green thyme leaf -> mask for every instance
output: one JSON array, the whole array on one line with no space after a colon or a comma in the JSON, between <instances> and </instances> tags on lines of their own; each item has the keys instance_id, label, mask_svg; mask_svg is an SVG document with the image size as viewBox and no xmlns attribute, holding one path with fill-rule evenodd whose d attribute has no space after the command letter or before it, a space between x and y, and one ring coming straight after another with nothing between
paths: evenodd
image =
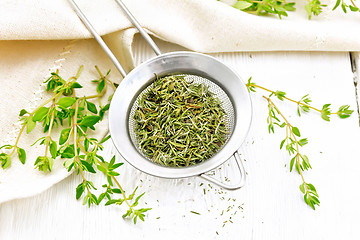
<instances>
[{"instance_id":1,"label":"green thyme leaf","mask_svg":"<svg viewBox=\"0 0 360 240\"><path fill-rule=\"evenodd\" d=\"M359 10L359 8L351 5L349 5L350 10L354 12L360 11Z\"/></svg>"},{"instance_id":2,"label":"green thyme leaf","mask_svg":"<svg viewBox=\"0 0 360 240\"><path fill-rule=\"evenodd\" d=\"M103 200L106 195L105 193L102 193L99 195L98 202L100 204L102 200Z\"/></svg>"},{"instance_id":3,"label":"green thyme leaf","mask_svg":"<svg viewBox=\"0 0 360 240\"><path fill-rule=\"evenodd\" d=\"M88 101L86 101L87 107L88 110L93 113L96 114L98 113L98 111L95 104Z\"/></svg>"},{"instance_id":4,"label":"green thyme leaf","mask_svg":"<svg viewBox=\"0 0 360 240\"><path fill-rule=\"evenodd\" d=\"M102 92L105 86L105 80L102 80L98 83L97 88L97 92L100 93Z\"/></svg>"},{"instance_id":5,"label":"green thyme leaf","mask_svg":"<svg viewBox=\"0 0 360 240\"><path fill-rule=\"evenodd\" d=\"M330 116L331 112L329 107L330 107L331 104L327 104L323 105L323 107L321 113L321 117L326 121L330 121Z\"/></svg>"},{"instance_id":6,"label":"green thyme leaf","mask_svg":"<svg viewBox=\"0 0 360 240\"><path fill-rule=\"evenodd\" d=\"M26 158L26 154L25 150L21 148L17 148L18 155L19 159L22 164L25 164Z\"/></svg>"},{"instance_id":7,"label":"green thyme leaf","mask_svg":"<svg viewBox=\"0 0 360 240\"><path fill-rule=\"evenodd\" d=\"M314 186L312 184L303 182L302 186L300 189L303 194L304 192L304 200L314 211L315 209L315 205L320 205L320 202L318 198L319 197Z\"/></svg>"},{"instance_id":8,"label":"green thyme leaf","mask_svg":"<svg viewBox=\"0 0 360 240\"><path fill-rule=\"evenodd\" d=\"M0 157L1 167L4 169L8 168L11 164L11 157L8 155L4 153L0 153Z\"/></svg>"},{"instance_id":9,"label":"green thyme leaf","mask_svg":"<svg viewBox=\"0 0 360 240\"><path fill-rule=\"evenodd\" d=\"M108 169L112 169L115 163L115 154L111 159L110 161L107 165ZM99 155L98 157L100 157Z\"/></svg>"},{"instance_id":10,"label":"green thyme leaf","mask_svg":"<svg viewBox=\"0 0 360 240\"><path fill-rule=\"evenodd\" d=\"M25 109L22 109L19 114L19 116L22 116L28 113Z\"/></svg>"},{"instance_id":11,"label":"green thyme leaf","mask_svg":"<svg viewBox=\"0 0 360 240\"><path fill-rule=\"evenodd\" d=\"M67 129L63 129L61 132L59 140L59 145L62 145L68 140L71 129L69 128L65 128Z\"/></svg>"},{"instance_id":12,"label":"green thyme leaf","mask_svg":"<svg viewBox=\"0 0 360 240\"><path fill-rule=\"evenodd\" d=\"M347 8L346 10L347 5L343 2L342 1L341 7L344 13L347 13Z\"/></svg>"},{"instance_id":13,"label":"green thyme leaf","mask_svg":"<svg viewBox=\"0 0 360 240\"><path fill-rule=\"evenodd\" d=\"M295 158L297 157L293 157L290 162L290 171L291 173L295 162Z\"/></svg>"},{"instance_id":14,"label":"green thyme leaf","mask_svg":"<svg viewBox=\"0 0 360 240\"><path fill-rule=\"evenodd\" d=\"M35 168L40 169L38 170L46 173L47 171L51 172L53 165L53 159L49 157L43 156L39 156L36 160L34 164L35 166Z\"/></svg>"},{"instance_id":15,"label":"green thyme leaf","mask_svg":"<svg viewBox=\"0 0 360 240\"><path fill-rule=\"evenodd\" d=\"M249 92L256 92L255 87L256 84L253 82L252 83L252 78L251 76L248 80L248 81L246 85Z\"/></svg>"},{"instance_id":16,"label":"green thyme leaf","mask_svg":"<svg viewBox=\"0 0 360 240\"><path fill-rule=\"evenodd\" d=\"M98 116L85 116L81 121L79 124L79 125L87 127L91 127L95 125L96 123L100 121L100 117Z\"/></svg>"},{"instance_id":17,"label":"green thyme leaf","mask_svg":"<svg viewBox=\"0 0 360 240\"><path fill-rule=\"evenodd\" d=\"M41 121L44 117L45 119L45 117L49 111L49 108L47 107L41 107L38 111L37 110L32 118L32 121L36 122L37 121Z\"/></svg>"},{"instance_id":18,"label":"green thyme leaf","mask_svg":"<svg viewBox=\"0 0 360 240\"><path fill-rule=\"evenodd\" d=\"M4 148L7 149L11 149L15 146L8 144L1 146L0 149Z\"/></svg>"},{"instance_id":19,"label":"green thyme leaf","mask_svg":"<svg viewBox=\"0 0 360 240\"><path fill-rule=\"evenodd\" d=\"M302 183L299 187L301 192L305 194L305 186L304 188L305 183Z\"/></svg>"},{"instance_id":20,"label":"green thyme leaf","mask_svg":"<svg viewBox=\"0 0 360 240\"><path fill-rule=\"evenodd\" d=\"M312 15L316 16L320 14L322 11L324 6L325 7L328 5L323 4L318 0L308 0L308 4L306 6L305 4L305 9L308 14L308 18L311 19Z\"/></svg>"},{"instance_id":21,"label":"green thyme leaf","mask_svg":"<svg viewBox=\"0 0 360 240\"><path fill-rule=\"evenodd\" d=\"M110 200L106 202L105 205L106 206L118 203L120 201L116 200ZM124 216L123 215L123 217L124 217ZM126 216L125 215L125 217L126 217Z\"/></svg>"},{"instance_id":22,"label":"green thyme leaf","mask_svg":"<svg viewBox=\"0 0 360 240\"><path fill-rule=\"evenodd\" d=\"M71 88L83 88L82 85L81 86L78 82L74 82L71 86Z\"/></svg>"},{"instance_id":23,"label":"green thyme leaf","mask_svg":"<svg viewBox=\"0 0 360 240\"><path fill-rule=\"evenodd\" d=\"M71 97L64 97L60 99L57 103L57 105L58 105L64 108L67 108L73 105L76 101L77 100Z\"/></svg>"},{"instance_id":24,"label":"green thyme leaf","mask_svg":"<svg viewBox=\"0 0 360 240\"><path fill-rule=\"evenodd\" d=\"M353 110L349 110L350 106L348 105L344 105L340 107L337 113L338 116L343 119L350 117L353 112L354 112Z\"/></svg>"},{"instance_id":25,"label":"green thyme leaf","mask_svg":"<svg viewBox=\"0 0 360 240\"><path fill-rule=\"evenodd\" d=\"M292 132L298 137L300 137L300 132L298 128L296 127L292 127Z\"/></svg>"},{"instance_id":26,"label":"green thyme leaf","mask_svg":"<svg viewBox=\"0 0 360 240\"><path fill-rule=\"evenodd\" d=\"M281 91L277 91L276 90L275 95L279 100L283 101L285 97L286 93Z\"/></svg>"},{"instance_id":27,"label":"green thyme leaf","mask_svg":"<svg viewBox=\"0 0 360 240\"><path fill-rule=\"evenodd\" d=\"M110 136L112 135L109 135L107 136L99 142L101 144L105 142L112 137Z\"/></svg>"},{"instance_id":28,"label":"green thyme leaf","mask_svg":"<svg viewBox=\"0 0 360 240\"><path fill-rule=\"evenodd\" d=\"M110 105L111 104L106 104L103 108L102 106L99 112L100 120L102 120L107 110L108 112Z\"/></svg>"},{"instance_id":29,"label":"green thyme leaf","mask_svg":"<svg viewBox=\"0 0 360 240\"><path fill-rule=\"evenodd\" d=\"M77 186L76 191L76 198L77 200L81 197L85 190L85 188L84 183L81 183Z\"/></svg>"},{"instance_id":30,"label":"green thyme leaf","mask_svg":"<svg viewBox=\"0 0 360 240\"><path fill-rule=\"evenodd\" d=\"M300 139L298 142L299 145L302 146L306 145L308 142L307 138L303 138L305 139Z\"/></svg>"},{"instance_id":31,"label":"green thyme leaf","mask_svg":"<svg viewBox=\"0 0 360 240\"><path fill-rule=\"evenodd\" d=\"M108 171L107 174L110 176L119 176L120 174L116 172L112 171Z\"/></svg>"},{"instance_id":32,"label":"green thyme leaf","mask_svg":"<svg viewBox=\"0 0 360 240\"><path fill-rule=\"evenodd\" d=\"M73 158L75 155L74 147L75 146L71 145L67 147L61 152L61 157L64 158Z\"/></svg>"},{"instance_id":33,"label":"green thyme leaf","mask_svg":"<svg viewBox=\"0 0 360 240\"><path fill-rule=\"evenodd\" d=\"M252 7L252 3L245 1L238 1L232 6L235 8L241 10L243 10L250 7L251 5Z\"/></svg>"},{"instance_id":34,"label":"green thyme leaf","mask_svg":"<svg viewBox=\"0 0 360 240\"><path fill-rule=\"evenodd\" d=\"M143 193L139 195L135 200L132 205L134 207L138 205L138 203L139 199L146 193Z\"/></svg>"},{"instance_id":35,"label":"green thyme leaf","mask_svg":"<svg viewBox=\"0 0 360 240\"><path fill-rule=\"evenodd\" d=\"M97 167L97 169L106 174L107 174L107 169L104 167L100 165L95 166Z\"/></svg>"},{"instance_id":36,"label":"green thyme leaf","mask_svg":"<svg viewBox=\"0 0 360 240\"><path fill-rule=\"evenodd\" d=\"M94 194L90 194L89 196L88 203L88 207L89 207L93 204L98 205L98 201L96 196Z\"/></svg>"},{"instance_id":37,"label":"green thyme leaf","mask_svg":"<svg viewBox=\"0 0 360 240\"><path fill-rule=\"evenodd\" d=\"M53 159L55 159L57 156L58 155L57 150L57 143L55 141L51 141L50 145L49 143L50 148L50 152Z\"/></svg>"},{"instance_id":38,"label":"green thyme leaf","mask_svg":"<svg viewBox=\"0 0 360 240\"><path fill-rule=\"evenodd\" d=\"M288 16L287 11L295 11L295 6L294 8L295 3L293 2L287 3L286 1L282 0L250 0L246 1L237 1L233 6L233 7L246 12L255 14L260 15L265 15L267 14L276 15L281 19L282 16Z\"/></svg>"},{"instance_id":39,"label":"green thyme leaf","mask_svg":"<svg viewBox=\"0 0 360 240\"><path fill-rule=\"evenodd\" d=\"M305 155L300 155L300 157L301 157L303 161L302 160L302 165L304 170L308 170L310 167L310 169L312 168L309 161L308 157Z\"/></svg>"},{"instance_id":40,"label":"green thyme leaf","mask_svg":"<svg viewBox=\"0 0 360 240\"><path fill-rule=\"evenodd\" d=\"M36 122L34 122L32 117L31 116L27 119L26 124L26 133L28 134L35 128L36 124Z\"/></svg>"},{"instance_id":41,"label":"green thyme leaf","mask_svg":"<svg viewBox=\"0 0 360 240\"><path fill-rule=\"evenodd\" d=\"M306 94L308 95L303 96L299 102L296 103L298 104L297 111L299 116L301 116L301 111L299 110L302 110L304 112L309 112L310 110L310 108L309 104L313 101L309 98L309 94Z\"/></svg>"},{"instance_id":42,"label":"green thyme leaf","mask_svg":"<svg viewBox=\"0 0 360 240\"><path fill-rule=\"evenodd\" d=\"M336 4L335 5L332 10L334 10L340 5L341 1L342 0L337 0Z\"/></svg>"},{"instance_id":43,"label":"green thyme leaf","mask_svg":"<svg viewBox=\"0 0 360 240\"><path fill-rule=\"evenodd\" d=\"M40 146L43 141L44 143L45 137L41 137L35 141L31 146L33 146L40 141L41 141Z\"/></svg>"},{"instance_id":44,"label":"green thyme leaf","mask_svg":"<svg viewBox=\"0 0 360 240\"><path fill-rule=\"evenodd\" d=\"M111 168L113 170L123 165L125 163L116 163L118 164L114 164Z\"/></svg>"},{"instance_id":45,"label":"green thyme leaf","mask_svg":"<svg viewBox=\"0 0 360 240\"><path fill-rule=\"evenodd\" d=\"M280 149L282 149L284 144L287 139L286 137L284 140L283 139L280 145Z\"/></svg>"},{"instance_id":46,"label":"green thyme leaf","mask_svg":"<svg viewBox=\"0 0 360 240\"><path fill-rule=\"evenodd\" d=\"M84 166L87 171L92 173L96 173L96 172L90 163L89 163L85 161L81 160L82 165Z\"/></svg>"},{"instance_id":47,"label":"green thyme leaf","mask_svg":"<svg viewBox=\"0 0 360 240\"><path fill-rule=\"evenodd\" d=\"M121 190L117 188L114 188L112 189L113 193L121 194L123 192Z\"/></svg>"}]
</instances>

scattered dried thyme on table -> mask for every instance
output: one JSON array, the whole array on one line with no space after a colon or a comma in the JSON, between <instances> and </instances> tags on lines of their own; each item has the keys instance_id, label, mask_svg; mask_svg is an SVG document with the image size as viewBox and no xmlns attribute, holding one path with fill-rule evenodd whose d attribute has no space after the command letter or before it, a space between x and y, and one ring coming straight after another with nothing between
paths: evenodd
<instances>
[{"instance_id":1,"label":"scattered dried thyme on table","mask_svg":"<svg viewBox=\"0 0 360 240\"><path fill-rule=\"evenodd\" d=\"M173 75L160 78L156 77L153 84L142 95L138 101L138 106L134 115L136 136L140 147L145 156L162 165L174 167L180 167L194 165L204 161L213 156L222 146L225 142L229 133L226 124L226 114L219 99L210 91L206 85L187 81L185 75Z\"/></svg>"}]
</instances>

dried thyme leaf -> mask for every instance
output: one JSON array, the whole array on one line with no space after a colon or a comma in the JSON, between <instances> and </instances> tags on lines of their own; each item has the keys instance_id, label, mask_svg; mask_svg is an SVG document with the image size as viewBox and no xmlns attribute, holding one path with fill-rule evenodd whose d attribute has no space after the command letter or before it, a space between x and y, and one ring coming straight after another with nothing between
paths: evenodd
<instances>
[{"instance_id":1,"label":"dried thyme leaf","mask_svg":"<svg viewBox=\"0 0 360 240\"><path fill-rule=\"evenodd\" d=\"M226 124L226 114L221 106L221 102L204 84L192 83L186 81L184 75L174 75L161 78L156 78L154 82L138 100L138 106L134 115L135 127L138 143L145 156L162 165L174 167L180 167L194 165L204 161L212 157L222 146L225 142L229 133Z\"/></svg>"}]
</instances>

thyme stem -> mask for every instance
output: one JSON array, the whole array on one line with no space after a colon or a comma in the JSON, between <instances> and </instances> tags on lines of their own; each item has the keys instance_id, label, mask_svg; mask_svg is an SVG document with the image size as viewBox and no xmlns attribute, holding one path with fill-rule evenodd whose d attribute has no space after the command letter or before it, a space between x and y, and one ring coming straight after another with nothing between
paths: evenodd
<instances>
[{"instance_id":1,"label":"thyme stem","mask_svg":"<svg viewBox=\"0 0 360 240\"><path fill-rule=\"evenodd\" d=\"M274 107L283 119L285 121L286 125L287 135L289 130L290 134L295 142L296 150L297 151L296 156L296 164L300 164L299 159L300 153L299 148L299 144L296 136L292 130L292 126L287 119L278 108L274 103L269 97L263 96L268 102L270 104ZM301 177L303 182L305 183L305 181L303 176L302 171L299 171L299 173Z\"/></svg>"},{"instance_id":2,"label":"thyme stem","mask_svg":"<svg viewBox=\"0 0 360 240\"><path fill-rule=\"evenodd\" d=\"M78 100L76 100L75 105L75 111L72 124L73 134L74 148L75 156L74 158L76 162L77 162L79 166L78 168L84 183L87 181L84 175L83 170L81 166L81 163L79 159L77 148L78 144L77 133L77 124L78 106ZM90 193L90 190L87 184L84 184L87 190L88 194ZM73 94L75 98L75 90L73 93Z\"/></svg>"},{"instance_id":3,"label":"thyme stem","mask_svg":"<svg viewBox=\"0 0 360 240\"><path fill-rule=\"evenodd\" d=\"M22 128L21 128L19 133L18 135L12 151L9 156L12 156L15 152L17 148L17 145L24 130L26 126L26 124L23 124Z\"/></svg>"},{"instance_id":4,"label":"thyme stem","mask_svg":"<svg viewBox=\"0 0 360 240\"><path fill-rule=\"evenodd\" d=\"M358 8L353 0L350 0L352 4L355 8Z\"/></svg>"},{"instance_id":5,"label":"thyme stem","mask_svg":"<svg viewBox=\"0 0 360 240\"><path fill-rule=\"evenodd\" d=\"M124 199L124 201L129 207L130 208L132 209L132 207L128 201L124 190L118 181L114 176L111 176L111 178L116 184L120 190L122 195ZM83 152L87 154L90 152L88 150L87 152L85 148L82 144L78 143L78 146L83 150L81 151L85 151ZM97 159L96 158L97 163L103 167L106 168L106 166L102 162ZM97 144L96 147L98 147Z\"/></svg>"},{"instance_id":6,"label":"thyme stem","mask_svg":"<svg viewBox=\"0 0 360 240\"><path fill-rule=\"evenodd\" d=\"M49 128L49 132L48 133L46 145L45 150L45 157L47 156L48 150L50 144L51 138L51 133L53 125L54 119L55 110L54 112L53 110L51 117ZM55 100L54 103L55 105Z\"/></svg>"},{"instance_id":7,"label":"thyme stem","mask_svg":"<svg viewBox=\"0 0 360 240\"><path fill-rule=\"evenodd\" d=\"M111 177L115 182L117 186L118 186L121 191L122 194L124 198L124 200L129 207L130 208L132 209L132 207L127 200L127 198L125 194L125 192L117 180L114 176L111 176Z\"/></svg>"},{"instance_id":8,"label":"thyme stem","mask_svg":"<svg viewBox=\"0 0 360 240\"><path fill-rule=\"evenodd\" d=\"M315 111L322 113L323 111L321 110L304 103L303 103L299 101L294 100L285 96L283 98L287 100L297 104L300 105L307 107ZM253 87L258 88L264 90L273 94L276 94L276 92L266 88L253 83L249 83L251 84L246 84L248 88L249 87ZM336 112L331 112L333 113L329 113L332 114L339 114Z\"/></svg>"}]
</instances>

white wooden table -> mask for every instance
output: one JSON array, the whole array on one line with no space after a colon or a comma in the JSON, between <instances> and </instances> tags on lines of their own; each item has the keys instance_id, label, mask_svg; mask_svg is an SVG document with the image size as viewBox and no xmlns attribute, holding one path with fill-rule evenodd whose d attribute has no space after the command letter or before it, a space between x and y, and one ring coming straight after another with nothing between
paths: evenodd
<instances>
[{"instance_id":1,"label":"white wooden table","mask_svg":"<svg viewBox=\"0 0 360 240\"><path fill-rule=\"evenodd\" d=\"M240 149L247 173L247 182L244 188L234 191L226 191L197 177L175 180L161 179L144 174L125 163L120 171L121 175L119 179L130 190L139 185L139 192L146 191L140 205L154 208L147 214L146 221L135 225L121 217L125 208L99 206L89 208L82 206L81 202L75 200L75 188L81 179L74 174L41 194L29 198L11 201L0 205L0 239L101 239L105 238L124 239L299 239L360 239L360 192L358 188L360 180L359 116L357 102L357 89L354 83L360 67L355 68L359 61L359 55L353 54L353 65L348 52L263 52L261 53L230 53L213 55L231 66L246 80L252 76L255 83L274 90L282 90L295 99L299 99L306 94L310 94L314 106L322 107L324 103L332 103L333 111L343 104L350 104L355 111L351 118L342 120L333 115L330 122L324 122L317 113L311 112L298 118L295 104L275 101L292 124L299 128L303 137L309 138L309 144L302 150L310 159L312 169L304 174L305 179L316 186L320 197L321 205L314 211L304 203L299 187L302 178L295 172L289 172L289 157L285 151L279 149L280 142L285 136L284 130L277 128L275 134L269 134L267 130L267 102L261 96L269 94L260 90L252 96L254 111L253 122L248 136ZM134 49L134 56L137 64L150 57L151 51L142 40L137 40ZM214 171L215 175L232 179L236 178L234 163L228 162ZM164 52L180 48L163 42L160 46ZM109 141L106 146L106 152L116 151ZM104 179L93 180L99 185Z\"/></svg>"}]
</instances>

